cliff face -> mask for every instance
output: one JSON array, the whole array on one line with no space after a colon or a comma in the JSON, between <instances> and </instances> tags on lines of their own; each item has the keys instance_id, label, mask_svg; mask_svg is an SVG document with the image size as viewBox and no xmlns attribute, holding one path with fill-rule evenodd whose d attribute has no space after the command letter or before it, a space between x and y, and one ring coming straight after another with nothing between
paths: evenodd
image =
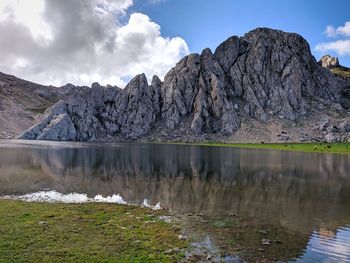
<instances>
[{"instance_id":1,"label":"cliff face","mask_svg":"<svg viewBox=\"0 0 350 263\"><path fill-rule=\"evenodd\" d=\"M176 66L167 73L163 83L155 76L150 86L144 74L139 75L132 79L125 89L113 87L102 87L96 83L91 88L81 87L63 88L67 95L65 100L59 102L47 110L36 125L23 133L19 139L76 140L86 141L107 138L136 139L144 137L153 131L169 134L173 131L179 131L178 138L183 138L185 133L195 137L204 134L223 136L231 136L248 121L269 125L272 119L287 122L292 128L309 117L317 102L329 109L336 109L340 121L346 121L346 110L349 106L345 90L349 85L346 80L336 77L332 72L318 64L312 55L308 44L305 39L296 34L263 28L259 28L239 37L231 37L220 45L213 54L209 49L203 50L202 54L192 54L179 61Z\"/></svg>"}]
</instances>

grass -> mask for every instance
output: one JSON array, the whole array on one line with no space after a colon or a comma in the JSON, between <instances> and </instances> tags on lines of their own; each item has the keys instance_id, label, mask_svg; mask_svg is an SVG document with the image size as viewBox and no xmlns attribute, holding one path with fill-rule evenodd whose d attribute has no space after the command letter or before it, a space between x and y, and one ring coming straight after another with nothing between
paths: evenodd
<instances>
[{"instance_id":1,"label":"grass","mask_svg":"<svg viewBox=\"0 0 350 263\"><path fill-rule=\"evenodd\" d=\"M262 149L280 150L287 151L304 152L327 153L350 154L350 143L259 143L261 144L255 143L226 143L208 142L203 143L196 143L192 145L207 146L230 147L239 148ZM188 145L188 143L175 143L182 145Z\"/></svg>"},{"instance_id":2,"label":"grass","mask_svg":"<svg viewBox=\"0 0 350 263\"><path fill-rule=\"evenodd\" d=\"M93 203L81 204L26 203L18 201L0 200L0 262L152 262L156 261L167 262L176 262L184 255L179 252L168 252L175 248L183 248L187 246L187 242L178 238L179 228L171 224L159 220L159 216L165 212L130 206L124 206L112 204L97 204Z\"/></svg>"},{"instance_id":3,"label":"grass","mask_svg":"<svg viewBox=\"0 0 350 263\"><path fill-rule=\"evenodd\" d=\"M350 69L348 68L342 67L339 67L335 68L331 69L331 70L334 74L339 75L343 77L348 78L350 79Z\"/></svg>"},{"instance_id":4,"label":"grass","mask_svg":"<svg viewBox=\"0 0 350 263\"><path fill-rule=\"evenodd\" d=\"M282 144L274 143L265 143L263 144L213 144L219 146L225 146L241 148L265 149L282 150L302 152L307 152L328 153L345 153L350 154L350 143L338 143L334 144L320 143L286 143ZM212 143L207 145L213 145Z\"/></svg>"}]
</instances>

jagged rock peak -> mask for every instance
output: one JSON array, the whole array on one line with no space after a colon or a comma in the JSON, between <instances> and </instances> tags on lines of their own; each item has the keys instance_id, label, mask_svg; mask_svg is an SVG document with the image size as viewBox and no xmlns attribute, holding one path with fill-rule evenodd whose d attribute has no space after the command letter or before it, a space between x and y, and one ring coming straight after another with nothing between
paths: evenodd
<instances>
[{"instance_id":1,"label":"jagged rock peak","mask_svg":"<svg viewBox=\"0 0 350 263\"><path fill-rule=\"evenodd\" d=\"M162 81L160 79L157 75L154 75L152 79L151 85L154 86L161 86L162 85Z\"/></svg>"},{"instance_id":2,"label":"jagged rock peak","mask_svg":"<svg viewBox=\"0 0 350 263\"><path fill-rule=\"evenodd\" d=\"M136 75L133 79L132 78L125 88L144 86L148 86L148 83L146 75L144 73Z\"/></svg>"},{"instance_id":3,"label":"jagged rock peak","mask_svg":"<svg viewBox=\"0 0 350 263\"><path fill-rule=\"evenodd\" d=\"M100 88L101 86L98 82L94 82L91 86L91 88Z\"/></svg>"},{"instance_id":4,"label":"jagged rock peak","mask_svg":"<svg viewBox=\"0 0 350 263\"><path fill-rule=\"evenodd\" d=\"M318 64L325 68L332 69L330 68L338 67L339 65L339 61L337 57L333 57L329 55L325 55L319 60Z\"/></svg>"}]
</instances>

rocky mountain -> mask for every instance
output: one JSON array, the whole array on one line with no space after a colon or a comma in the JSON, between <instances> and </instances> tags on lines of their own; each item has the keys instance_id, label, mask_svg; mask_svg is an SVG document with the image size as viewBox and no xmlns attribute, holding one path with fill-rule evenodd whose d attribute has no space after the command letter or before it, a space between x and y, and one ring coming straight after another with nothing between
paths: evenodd
<instances>
[{"instance_id":1,"label":"rocky mountain","mask_svg":"<svg viewBox=\"0 0 350 263\"><path fill-rule=\"evenodd\" d=\"M52 88L61 100L53 105L37 118L36 124L20 135L20 139L67 140L92 141L97 140L149 140L186 141L215 140L236 142L271 141L347 141L350 137L350 115L348 111L350 107L349 82L331 72L323 62L318 63L312 55L307 41L297 34L264 28L258 28L241 37L233 36L218 46L214 52L207 48L200 54L192 54L183 58L166 75L163 82L155 75L150 86L144 74L138 75L123 89L115 87L103 87L95 82L91 88L68 85L60 88ZM340 64L331 60L329 64Z\"/></svg>"}]
</instances>

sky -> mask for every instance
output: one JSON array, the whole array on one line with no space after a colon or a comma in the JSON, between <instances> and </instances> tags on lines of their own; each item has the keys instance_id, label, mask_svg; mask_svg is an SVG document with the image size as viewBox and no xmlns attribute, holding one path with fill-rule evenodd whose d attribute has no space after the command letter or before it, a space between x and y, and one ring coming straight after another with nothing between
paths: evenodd
<instances>
[{"instance_id":1,"label":"sky","mask_svg":"<svg viewBox=\"0 0 350 263\"><path fill-rule=\"evenodd\" d=\"M149 79L155 74L163 78L166 73L182 57L192 52L200 53L206 46L213 50L224 40L233 35L241 36L257 27L266 27L299 33L310 43L311 51L318 60L324 53L339 57L341 64L350 67L350 0L293 0L288 1L264 0L153 0L0 0L0 71L43 84L60 86L69 83L80 85L89 85L96 81L104 85L109 84L123 87L136 74L145 73Z\"/></svg>"}]
</instances>

